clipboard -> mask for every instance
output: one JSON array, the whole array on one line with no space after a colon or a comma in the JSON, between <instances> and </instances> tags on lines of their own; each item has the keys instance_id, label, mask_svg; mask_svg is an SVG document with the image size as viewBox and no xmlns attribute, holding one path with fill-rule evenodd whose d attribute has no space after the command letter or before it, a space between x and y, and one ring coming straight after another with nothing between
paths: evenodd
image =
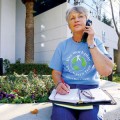
<instances>
[{"instance_id":1,"label":"clipboard","mask_svg":"<svg viewBox=\"0 0 120 120\"><path fill-rule=\"evenodd\" d=\"M105 99L98 101L94 101L96 100L92 101L92 100L88 102L85 102L81 100L77 101L79 102L71 102L68 100L69 101L65 100L67 101L61 100L60 100L52 98L52 94L53 96L55 91L52 91L51 95L49 97L50 102L54 103L67 105L76 106L81 106L96 105L116 105L117 104L113 97L111 97L113 96L106 91L108 90L104 90L100 88L95 89L97 88L91 90L94 91L98 92L99 95L99 90L98 89L100 89L100 91L104 93L109 99L107 100L103 100ZM66 98L68 98L67 95ZM78 98L80 99L80 97Z\"/></svg>"}]
</instances>

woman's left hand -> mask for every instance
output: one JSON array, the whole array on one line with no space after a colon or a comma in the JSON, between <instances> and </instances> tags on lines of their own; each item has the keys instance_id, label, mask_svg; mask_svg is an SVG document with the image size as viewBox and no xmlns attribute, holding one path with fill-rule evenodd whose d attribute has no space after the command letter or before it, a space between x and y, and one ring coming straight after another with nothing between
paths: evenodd
<instances>
[{"instance_id":1,"label":"woman's left hand","mask_svg":"<svg viewBox=\"0 0 120 120\"><path fill-rule=\"evenodd\" d=\"M88 33L87 42L89 44L95 43L94 42L94 37L95 33L93 27L91 26L86 26L84 32L87 33Z\"/></svg>"}]
</instances>

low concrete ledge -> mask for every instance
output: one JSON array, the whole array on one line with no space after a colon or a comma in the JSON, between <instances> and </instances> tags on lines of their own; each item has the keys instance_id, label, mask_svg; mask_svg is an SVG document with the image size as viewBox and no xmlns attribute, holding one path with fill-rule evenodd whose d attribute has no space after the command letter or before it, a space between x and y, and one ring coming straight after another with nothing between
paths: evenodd
<instances>
[{"instance_id":1,"label":"low concrete ledge","mask_svg":"<svg viewBox=\"0 0 120 120\"><path fill-rule=\"evenodd\" d=\"M47 102L46 103L42 103L26 104L0 104L0 120L50 120L51 113L52 109L52 104ZM103 120L120 120L120 111L119 113L120 109L120 84L108 81L102 80L101 81L100 86L104 89L108 90L109 94L110 92L116 101L117 103L117 105L101 105L100 108L100 112L99 112L100 114L103 118ZM31 114L31 111L35 109L38 109L39 111L37 115L35 114Z\"/></svg>"},{"instance_id":2,"label":"low concrete ledge","mask_svg":"<svg viewBox=\"0 0 120 120\"><path fill-rule=\"evenodd\" d=\"M52 109L52 104L50 103L36 103L32 104L0 104L0 120L50 120L51 113ZM31 111L35 110L33 109L37 109L39 110L38 114L32 114Z\"/></svg>"}]
</instances>

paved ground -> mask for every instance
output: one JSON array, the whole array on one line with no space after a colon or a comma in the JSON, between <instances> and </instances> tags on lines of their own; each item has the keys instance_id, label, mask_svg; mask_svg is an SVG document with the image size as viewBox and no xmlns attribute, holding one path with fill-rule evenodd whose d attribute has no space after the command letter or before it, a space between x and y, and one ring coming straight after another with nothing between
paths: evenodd
<instances>
[{"instance_id":1,"label":"paved ground","mask_svg":"<svg viewBox=\"0 0 120 120\"><path fill-rule=\"evenodd\" d=\"M111 93L111 94L117 103L117 105L104 105L100 106L101 108L101 110L99 110L103 112L103 109L107 112L103 113L103 118L105 118L102 120L120 120L120 84L116 83L103 80L101 82L101 87L105 89L110 93Z\"/></svg>"},{"instance_id":2,"label":"paved ground","mask_svg":"<svg viewBox=\"0 0 120 120\"><path fill-rule=\"evenodd\" d=\"M0 104L0 120L50 120L50 117L52 108L52 104L50 103L41 103L37 104ZM120 109L120 84L119 84L112 82L102 80L101 83L101 87L108 90L112 95L115 99L117 103L117 105L104 105L100 106L100 114L104 115L103 116L103 120L120 120L120 111L119 113ZM37 115L35 114L31 114L31 111L35 109L37 109L39 110Z\"/></svg>"},{"instance_id":3,"label":"paved ground","mask_svg":"<svg viewBox=\"0 0 120 120\"><path fill-rule=\"evenodd\" d=\"M51 111L52 107L51 108L52 104L50 103L41 103L39 104L0 104L0 120L50 120ZM38 114L32 114L31 111L35 110L33 109L38 109L38 111L39 109Z\"/></svg>"}]
</instances>

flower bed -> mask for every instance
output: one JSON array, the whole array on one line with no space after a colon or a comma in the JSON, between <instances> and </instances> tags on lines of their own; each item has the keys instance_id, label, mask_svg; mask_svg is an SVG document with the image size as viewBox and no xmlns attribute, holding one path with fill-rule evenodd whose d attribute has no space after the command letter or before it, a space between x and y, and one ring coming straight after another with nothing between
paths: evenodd
<instances>
[{"instance_id":1,"label":"flower bed","mask_svg":"<svg viewBox=\"0 0 120 120\"><path fill-rule=\"evenodd\" d=\"M0 103L35 103L48 101L48 97L51 90L54 86L52 79L50 75L49 76L45 75L46 76L41 75L37 75L32 72L31 72L27 75L19 75L16 73L15 73L12 75L1 76L0 79Z\"/></svg>"}]
</instances>

